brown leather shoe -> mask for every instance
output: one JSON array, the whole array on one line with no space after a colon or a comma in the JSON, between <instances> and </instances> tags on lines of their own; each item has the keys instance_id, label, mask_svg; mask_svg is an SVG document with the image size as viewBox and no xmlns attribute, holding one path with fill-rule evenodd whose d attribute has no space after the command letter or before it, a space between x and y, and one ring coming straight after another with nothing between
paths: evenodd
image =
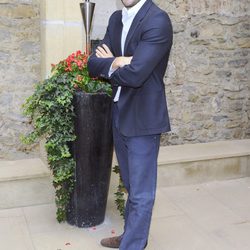
<instances>
[{"instance_id":1,"label":"brown leather shoe","mask_svg":"<svg viewBox=\"0 0 250 250\"><path fill-rule=\"evenodd\" d=\"M108 238L102 239L100 243L101 243L102 246L109 248L119 248L121 242L122 236L120 235L121 236L117 236Z\"/></svg>"}]
</instances>

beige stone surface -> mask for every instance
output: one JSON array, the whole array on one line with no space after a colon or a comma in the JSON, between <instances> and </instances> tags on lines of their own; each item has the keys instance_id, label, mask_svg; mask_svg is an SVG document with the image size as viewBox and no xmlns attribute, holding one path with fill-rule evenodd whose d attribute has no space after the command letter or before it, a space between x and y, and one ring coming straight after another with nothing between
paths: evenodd
<instances>
[{"instance_id":1,"label":"beige stone surface","mask_svg":"<svg viewBox=\"0 0 250 250\"><path fill-rule=\"evenodd\" d=\"M43 64L44 68L42 68L43 75L44 78L49 76L50 74L51 68L51 64L55 64L64 59L64 43L63 39L64 35L64 26L61 24L53 24L55 25L46 26L48 25L42 26L42 27L44 39L43 50Z\"/></svg>"},{"instance_id":2,"label":"beige stone surface","mask_svg":"<svg viewBox=\"0 0 250 250\"><path fill-rule=\"evenodd\" d=\"M63 20L64 20L64 2L66 1L59 0L55 0L51 1L47 0L43 0L42 3L42 8L44 8L44 12L42 18L45 19Z\"/></svg>"},{"instance_id":3,"label":"beige stone surface","mask_svg":"<svg viewBox=\"0 0 250 250\"><path fill-rule=\"evenodd\" d=\"M23 216L13 217L10 216L6 217L0 218L0 236L1 248L3 248L7 250L34 250L34 249L27 226L25 219L25 217Z\"/></svg>"},{"instance_id":4,"label":"beige stone surface","mask_svg":"<svg viewBox=\"0 0 250 250\"><path fill-rule=\"evenodd\" d=\"M30 159L11 161L0 161L0 209L4 209L8 208L49 203L53 202L55 198L54 195L54 189L52 184L52 180L51 173L48 167L42 160L38 158ZM0 217L2 215L0 212Z\"/></svg>"},{"instance_id":5,"label":"beige stone surface","mask_svg":"<svg viewBox=\"0 0 250 250\"><path fill-rule=\"evenodd\" d=\"M85 1L73 0L64 0L64 19L68 21L77 21L82 22L82 16L80 10L80 3L82 3ZM62 1L60 1L60 4L62 4Z\"/></svg>"},{"instance_id":6,"label":"beige stone surface","mask_svg":"<svg viewBox=\"0 0 250 250\"><path fill-rule=\"evenodd\" d=\"M55 199L54 189L52 185L52 180L46 176L42 178L37 178L27 179L12 181L8 181L0 182L0 209L12 208L17 207L49 203L53 202Z\"/></svg>"},{"instance_id":7,"label":"beige stone surface","mask_svg":"<svg viewBox=\"0 0 250 250\"><path fill-rule=\"evenodd\" d=\"M204 143L169 146L161 147L160 149L158 161L159 166L158 171L158 186L162 187L167 186L197 183L208 181L237 178L249 176L250 166L250 149L249 140L236 140L234 141L223 141Z\"/></svg>"},{"instance_id":8,"label":"beige stone surface","mask_svg":"<svg viewBox=\"0 0 250 250\"><path fill-rule=\"evenodd\" d=\"M0 104L0 159L13 159L28 158L37 156L38 145L27 146L22 144L19 138L21 134L29 131L31 127L27 119L22 115L21 106L26 98L33 93L33 84L37 82L41 79L41 65L40 60L41 56L40 43L40 1L36 0L28 1L6 0L1 2L0 15Z\"/></svg>"},{"instance_id":9,"label":"beige stone surface","mask_svg":"<svg viewBox=\"0 0 250 250\"><path fill-rule=\"evenodd\" d=\"M175 185L182 185L206 182L215 180L234 179L249 176L250 163L249 140L242 140L238 141L226 141L195 144L172 146L161 147L158 160L158 187L162 188ZM0 207L3 208L32 205L44 203L49 203L54 200L54 192L52 184L52 177L46 162L38 158L27 159L12 161L0 161ZM170 214L174 215L180 213L179 209L170 205L163 208L160 204L156 203L159 208L156 218ZM118 176L112 172L109 193L113 196L113 190L116 190L118 183ZM168 201L160 191L158 196L163 197L161 202L167 205ZM114 154L113 166L118 164ZM243 213L244 208L240 207Z\"/></svg>"},{"instance_id":10,"label":"beige stone surface","mask_svg":"<svg viewBox=\"0 0 250 250\"><path fill-rule=\"evenodd\" d=\"M75 1L62 0L52 1L44 0L41 4L42 14L41 27L42 31L41 35L42 39L42 63L41 67L43 78L48 77L50 73L52 63L55 64L64 59L70 54L78 50L84 50L85 46L85 37L79 3L80 1L73 0Z\"/></svg>"},{"instance_id":11,"label":"beige stone surface","mask_svg":"<svg viewBox=\"0 0 250 250\"><path fill-rule=\"evenodd\" d=\"M155 202L152 218L155 219L160 219L165 217L169 217L176 216L184 215L184 213L180 208L170 201L171 200L167 197L162 188L159 188L156 192L156 196L157 198Z\"/></svg>"},{"instance_id":12,"label":"beige stone surface","mask_svg":"<svg viewBox=\"0 0 250 250\"><path fill-rule=\"evenodd\" d=\"M161 147L159 155L159 165L166 163L170 164L171 163L177 163L194 161L205 160L211 160L223 158L237 157L242 156L250 156L250 140L247 139L245 140L221 141L205 143L190 144Z\"/></svg>"},{"instance_id":13,"label":"beige stone surface","mask_svg":"<svg viewBox=\"0 0 250 250\"><path fill-rule=\"evenodd\" d=\"M244 13L250 14L250 8L247 4L248 1L228 0L222 0L214 1L212 0L204 1L188 0L190 8L189 10L192 14L196 14L203 13L210 14L217 13L226 15L239 16L246 14Z\"/></svg>"},{"instance_id":14,"label":"beige stone surface","mask_svg":"<svg viewBox=\"0 0 250 250\"><path fill-rule=\"evenodd\" d=\"M203 232L198 228L196 226L187 216L180 215L180 216L167 217L158 219L153 219L151 227L151 234L159 246L159 250L190 249L200 249L209 250L214 249L219 250L214 241L213 241Z\"/></svg>"},{"instance_id":15,"label":"beige stone surface","mask_svg":"<svg viewBox=\"0 0 250 250\"><path fill-rule=\"evenodd\" d=\"M26 6L22 4L20 5L15 5L11 6L11 5L4 7L6 8L1 8L0 14L2 17L5 16L9 18L28 18L37 14L36 10L34 9L32 5L30 5Z\"/></svg>"},{"instance_id":16,"label":"beige stone surface","mask_svg":"<svg viewBox=\"0 0 250 250\"><path fill-rule=\"evenodd\" d=\"M82 26L81 25L69 26L71 25L64 27L64 35L63 39L64 43L64 55L63 53L64 58L65 58L72 53L78 50L83 50L84 44L85 46L85 41L83 41L83 37L85 37L85 34Z\"/></svg>"},{"instance_id":17,"label":"beige stone surface","mask_svg":"<svg viewBox=\"0 0 250 250\"><path fill-rule=\"evenodd\" d=\"M249 213L245 210L248 210L246 208L250 206L250 199L245 198L245 194L249 194L250 196L250 185L249 178L248 178L244 180L240 179L232 181L225 182L223 185L220 185L220 182L208 183L203 183L202 185L209 193L211 195L225 206L227 206L234 213L242 218L243 220L248 221L250 220ZM232 183L233 181L234 185L232 187ZM239 202L241 200L244 202Z\"/></svg>"},{"instance_id":18,"label":"beige stone surface","mask_svg":"<svg viewBox=\"0 0 250 250\"><path fill-rule=\"evenodd\" d=\"M47 166L43 163L41 159L37 158L33 158L35 159L27 159L12 161L0 161L0 182L5 181L15 180L22 179L26 179L40 177L49 176L50 172Z\"/></svg>"},{"instance_id":19,"label":"beige stone surface","mask_svg":"<svg viewBox=\"0 0 250 250\"><path fill-rule=\"evenodd\" d=\"M163 187L176 185L191 184L217 180L231 179L240 178L244 177L249 176L249 157L232 157L230 158L226 158L211 160L207 160L188 162L170 164L166 164L159 166L158 171L158 186Z\"/></svg>"},{"instance_id":20,"label":"beige stone surface","mask_svg":"<svg viewBox=\"0 0 250 250\"><path fill-rule=\"evenodd\" d=\"M223 229L227 225L235 224L240 223L244 220L239 215L235 213L228 207L223 204L212 195L214 194L208 194L205 188L202 192L197 186L197 189L187 194L177 194L174 192L175 188L172 187L164 189L165 193L169 199L175 203L179 207L181 207L185 214L187 214L199 227L208 232L213 232L219 229ZM246 190L245 195L248 195L248 190ZM248 204L245 205L248 206Z\"/></svg>"},{"instance_id":21,"label":"beige stone surface","mask_svg":"<svg viewBox=\"0 0 250 250\"><path fill-rule=\"evenodd\" d=\"M218 181L200 184L162 188L157 189L156 202L154 209L152 222L147 250L198 250L203 249L212 250L246 250L250 248L250 242L249 238L250 230L250 204L249 200L250 190L250 178L243 178L239 179L226 181ZM59 249L64 250L68 249L77 250L99 250L103 249L98 242L104 237L111 236L120 234L123 229L123 222L116 209L114 203L114 196L110 195L108 201L107 211L104 223L98 226L86 229L77 228L65 223L59 224L56 220L55 215L56 209L54 203L19 208L5 209L0 209L0 233L1 247L6 250L55 250Z\"/></svg>"}]
</instances>

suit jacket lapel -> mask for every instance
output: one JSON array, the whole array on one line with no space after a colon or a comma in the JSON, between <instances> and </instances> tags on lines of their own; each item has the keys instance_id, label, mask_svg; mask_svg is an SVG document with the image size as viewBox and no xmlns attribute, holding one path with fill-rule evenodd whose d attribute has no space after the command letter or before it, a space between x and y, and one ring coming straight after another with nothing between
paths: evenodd
<instances>
[{"instance_id":1,"label":"suit jacket lapel","mask_svg":"<svg viewBox=\"0 0 250 250\"><path fill-rule=\"evenodd\" d=\"M152 4L152 2L151 0L147 0L145 3L138 12L135 17L132 23L127 36L126 39L125 44L124 53L126 56L126 52L128 44L132 37L135 31L139 25L142 20L145 16L149 9Z\"/></svg>"},{"instance_id":2,"label":"suit jacket lapel","mask_svg":"<svg viewBox=\"0 0 250 250\"><path fill-rule=\"evenodd\" d=\"M114 50L115 56L120 56L122 55L121 46L121 39L123 26L122 21L122 12L120 12L120 16L118 18L116 22L115 31L116 34L115 35L116 39L114 39Z\"/></svg>"}]
</instances>

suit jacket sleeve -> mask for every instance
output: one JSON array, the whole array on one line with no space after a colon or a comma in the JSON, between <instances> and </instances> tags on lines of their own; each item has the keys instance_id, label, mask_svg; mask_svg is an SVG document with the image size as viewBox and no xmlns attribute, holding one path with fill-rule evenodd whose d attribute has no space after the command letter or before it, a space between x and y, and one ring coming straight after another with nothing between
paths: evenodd
<instances>
[{"instance_id":1,"label":"suit jacket sleeve","mask_svg":"<svg viewBox=\"0 0 250 250\"><path fill-rule=\"evenodd\" d=\"M161 60L171 48L172 44L173 33L172 28L171 22L168 16L165 12L160 12L155 16L151 19L147 20L142 35L142 37L139 43L134 52L133 57L131 64L118 69L112 74L110 80L111 84L117 86L117 85L136 88L142 86L145 81L150 76L154 69Z\"/></svg>"},{"instance_id":2,"label":"suit jacket sleeve","mask_svg":"<svg viewBox=\"0 0 250 250\"><path fill-rule=\"evenodd\" d=\"M100 58L96 57L95 53L95 49L92 54L90 56L88 62L88 67L89 75L92 77L100 77L104 78L109 79L109 71L112 64L115 58L116 57L106 58ZM109 32L110 24L113 20L114 22L114 17L116 13L116 11L110 18L108 27L107 28L106 33L103 40L99 43L99 45L104 44L106 44L110 49L113 54L111 43L110 36L110 30Z\"/></svg>"}]
</instances>

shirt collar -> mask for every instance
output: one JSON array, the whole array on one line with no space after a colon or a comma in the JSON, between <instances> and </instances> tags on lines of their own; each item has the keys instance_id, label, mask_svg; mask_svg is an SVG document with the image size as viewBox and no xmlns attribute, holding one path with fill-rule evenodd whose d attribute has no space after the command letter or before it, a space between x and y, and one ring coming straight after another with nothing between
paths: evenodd
<instances>
[{"instance_id":1,"label":"shirt collar","mask_svg":"<svg viewBox=\"0 0 250 250\"><path fill-rule=\"evenodd\" d=\"M133 16L134 17L138 12L147 0L140 0L136 5L128 9L125 7L123 7L122 12L122 14L123 18L129 18Z\"/></svg>"}]
</instances>

